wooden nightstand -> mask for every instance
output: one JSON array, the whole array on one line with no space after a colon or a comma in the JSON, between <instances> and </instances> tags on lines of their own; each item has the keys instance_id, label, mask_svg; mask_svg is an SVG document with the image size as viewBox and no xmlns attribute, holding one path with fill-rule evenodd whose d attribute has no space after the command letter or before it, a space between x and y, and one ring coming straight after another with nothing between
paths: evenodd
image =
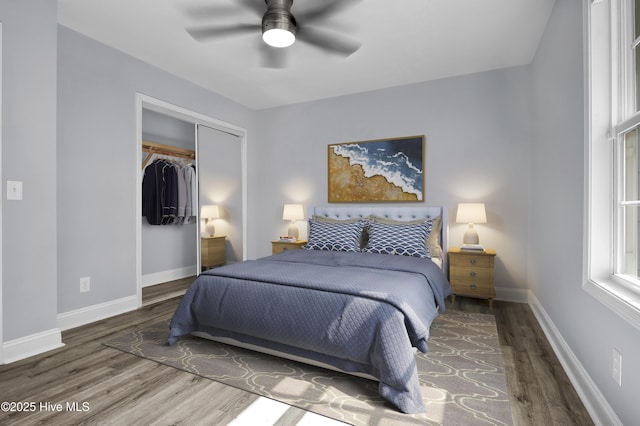
<instances>
[{"instance_id":1,"label":"wooden nightstand","mask_svg":"<svg viewBox=\"0 0 640 426\"><path fill-rule=\"evenodd\" d=\"M215 266L220 266L226 263L226 236L220 236L218 237L201 237L201 265L204 270Z\"/></svg>"},{"instance_id":2,"label":"wooden nightstand","mask_svg":"<svg viewBox=\"0 0 640 426\"><path fill-rule=\"evenodd\" d=\"M305 240L300 240L293 242L289 242L283 241L275 240L271 241L272 247L272 254L276 254L288 250L292 250L301 249L302 246L308 242Z\"/></svg>"},{"instance_id":3,"label":"wooden nightstand","mask_svg":"<svg viewBox=\"0 0 640 426\"><path fill-rule=\"evenodd\" d=\"M452 298L453 303L456 295L487 299L491 309L495 297L494 276L494 260L497 253L493 250L488 249L483 252L463 251L458 248L454 248L448 252L449 260L449 280L453 291Z\"/></svg>"}]
</instances>

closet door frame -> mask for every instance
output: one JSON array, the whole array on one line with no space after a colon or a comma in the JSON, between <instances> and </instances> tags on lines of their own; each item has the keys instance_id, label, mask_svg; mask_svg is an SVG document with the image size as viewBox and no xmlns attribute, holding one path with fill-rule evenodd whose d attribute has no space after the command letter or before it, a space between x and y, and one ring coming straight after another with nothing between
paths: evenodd
<instances>
[{"instance_id":1,"label":"closet door frame","mask_svg":"<svg viewBox=\"0 0 640 426\"><path fill-rule=\"evenodd\" d=\"M142 191L141 187L143 174L140 166L142 162L142 153L140 147L142 143L142 110L146 109L192 123L196 126L202 125L237 136L241 145L241 150L242 210L242 260L247 260L247 129L210 117L144 94L136 93L136 151L137 179L135 220L136 226L136 289L137 306L142 307ZM201 271L200 244L198 240L197 270ZM197 228L197 234L200 235L200 212L198 212ZM198 158L198 141L196 135L196 162Z\"/></svg>"}]
</instances>

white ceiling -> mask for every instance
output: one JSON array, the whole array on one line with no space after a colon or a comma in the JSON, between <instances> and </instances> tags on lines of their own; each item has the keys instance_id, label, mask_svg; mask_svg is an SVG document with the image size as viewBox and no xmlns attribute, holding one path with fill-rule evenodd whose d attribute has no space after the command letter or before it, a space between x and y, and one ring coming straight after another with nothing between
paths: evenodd
<instances>
[{"instance_id":1,"label":"white ceiling","mask_svg":"<svg viewBox=\"0 0 640 426\"><path fill-rule=\"evenodd\" d=\"M260 109L513 66L529 64L532 60L555 0L363 0L340 12L324 23L325 29L335 31L362 43L362 48L347 58L330 54L298 41L289 49L287 67L279 69L265 68L261 65L259 46L262 42L260 33L231 37L205 43L197 42L185 31L186 27L211 24L250 23L259 24L261 18L232 0L58 0L58 22L63 25L251 108ZM185 12L188 6L213 5L237 5L237 12L227 16L190 16ZM318 0L295 0L292 10L293 14L318 4Z\"/></svg>"}]
</instances>

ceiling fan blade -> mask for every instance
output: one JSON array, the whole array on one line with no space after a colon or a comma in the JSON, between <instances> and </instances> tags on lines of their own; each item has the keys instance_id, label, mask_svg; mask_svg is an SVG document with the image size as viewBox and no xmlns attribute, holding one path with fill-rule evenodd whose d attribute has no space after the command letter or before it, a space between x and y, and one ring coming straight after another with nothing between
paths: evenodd
<instances>
[{"instance_id":1,"label":"ceiling fan blade","mask_svg":"<svg viewBox=\"0 0 640 426\"><path fill-rule=\"evenodd\" d=\"M190 27L185 30L197 41L201 41L202 42L217 38L220 38L237 35L250 34L261 29L261 25L257 24L233 24L235 25L220 26Z\"/></svg>"},{"instance_id":2,"label":"ceiling fan blade","mask_svg":"<svg viewBox=\"0 0 640 426\"><path fill-rule=\"evenodd\" d=\"M244 7L252 11L256 14L261 17L263 16L267 9L266 4L264 0L238 0Z\"/></svg>"},{"instance_id":3,"label":"ceiling fan blade","mask_svg":"<svg viewBox=\"0 0 640 426\"><path fill-rule=\"evenodd\" d=\"M327 31L309 27L308 26L299 29L296 38L302 41L327 51L347 57L353 54L361 47L361 43L345 37L345 36L331 33Z\"/></svg>"},{"instance_id":4,"label":"ceiling fan blade","mask_svg":"<svg viewBox=\"0 0 640 426\"><path fill-rule=\"evenodd\" d=\"M261 65L263 68L280 69L286 68L288 63L288 53L289 49L285 48L278 48L267 45L261 41L260 53L261 55Z\"/></svg>"},{"instance_id":5,"label":"ceiling fan blade","mask_svg":"<svg viewBox=\"0 0 640 426\"><path fill-rule=\"evenodd\" d=\"M237 6L237 4L231 4L219 5L194 5L181 7L186 16L192 19L224 18L234 16L242 12L242 8ZM266 7L264 1L258 0L238 0L239 3L246 9L250 10L260 17L264 14Z\"/></svg>"},{"instance_id":6,"label":"ceiling fan blade","mask_svg":"<svg viewBox=\"0 0 640 426\"><path fill-rule=\"evenodd\" d=\"M295 11L297 21L302 25L310 23L316 23L321 20L326 19L330 16L353 5L362 1L363 0L333 0L333 1L323 6L306 11Z\"/></svg>"},{"instance_id":7,"label":"ceiling fan blade","mask_svg":"<svg viewBox=\"0 0 640 426\"><path fill-rule=\"evenodd\" d=\"M241 12L240 8L229 6L222 6L220 5L216 6L210 5L204 6L189 6L182 9L185 15L191 19L198 19L202 20L214 18L225 18L234 16Z\"/></svg>"}]
</instances>

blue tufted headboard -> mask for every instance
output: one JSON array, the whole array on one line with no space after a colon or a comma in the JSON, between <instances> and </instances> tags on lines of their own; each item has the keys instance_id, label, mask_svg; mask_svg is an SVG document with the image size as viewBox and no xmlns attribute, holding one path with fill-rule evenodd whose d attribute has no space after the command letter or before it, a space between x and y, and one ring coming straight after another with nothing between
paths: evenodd
<instances>
[{"instance_id":1,"label":"blue tufted headboard","mask_svg":"<svg viewBox=\"0 0 640 426\"><path fill-rule=\"evenodd\" d=\"M446 207L442 206L354 206L327 206L325 207L308 207L308 213L309 219L315 215L323 217L342 220L353 218L363 218L372 215L380 216L390 219L401 221L409 221L419 219L426 219L442 216L442 228L440 238L440 244L443 250L443 270L446 271L446 267L448 243L448 218Z\"/></svg>"}]
</instances>

